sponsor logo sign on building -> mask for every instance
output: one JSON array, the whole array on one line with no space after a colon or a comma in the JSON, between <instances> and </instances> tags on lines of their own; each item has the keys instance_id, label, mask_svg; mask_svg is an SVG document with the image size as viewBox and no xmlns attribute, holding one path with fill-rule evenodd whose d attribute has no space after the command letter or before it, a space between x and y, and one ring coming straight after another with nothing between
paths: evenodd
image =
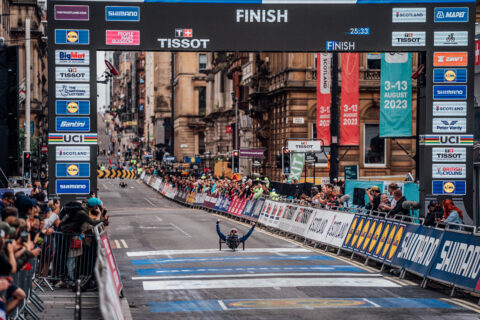
<instances>
[{"instance_id":1,"label":"sponsor logo sign on building","mask_svg":"<svg viewBox=\"0 0 480 320\"><path fill-rule=\"evenodd\" d=\"M56 193L59 194L88 194L90 191L90 181L88 180L56 180Z\"/></svg>"},{"instance_id":2,"label":"sponsor logo sign on building","mask_svg":"<svg viewBox=\"0 0 480 320\"><path fill-rule=\"evenodd\" d=\"M466 178L466 165L464 164L439 164L435 163L433 164L432 165L432 177L435 178L441 178L439 179L446 178L462 178L462 179Z\"/></svg>"},{"instance_id":3,"label":"sponsor logo sign on building","mask_svg":"<svg viewBox=\"0 0 480 320\"><path fill-rule=\"evenodd\" d=\"M320 141L301 141L289 140L287 144L289 150L295 152L321 152L322 150L322 145Z\"/></svg>"},{"instance_id":4,"label":"sponsor logo sign on building","mask_svg":"<svg viewBox=\"0 0 480 320\"><path fill-rule=\"evenodd\" d=\"M395 23L411 23L415 22L422 23L426 22L426 8L393 8L392 11L392 22Z\"/></svg>"},{"instance_id":5,"label":"sponsor logo sign on building","mask_svg":"<svg viewBox=\"0 0 480 320\"><path fill-rule=\"evenodd\" d=\"M56 149L56 161L90 161L90 147L88 146L83 147L79 146L72 147L62 146L57 146Z\"/></svg>"},{"instance_id":6,"label":"sponsor logo sign on building","mask_svg":"<svg viewBox=\"0 0 480 320\"><path fill-rule=\"evenodd\" d=\"M74 98L86 99L90 98L90 84L56 84L56 98L71 98L76 99Z\"/></svg>"},{"instance_id":7,"label":"sponsor logo sign on building","mask_svg":"<svg viewBox=\"0 0 480 320\"><path fill-rule=\"evenodd\" d=\"M55 102L56 106L56 115L89 115L90 113L90 101L80 101L62 100L58 100Z\"/></svg>"},{"instance_id":8,"label":"sponsor logo sign on building","mask_svg":"<svg viewBox=\"0 0 480 320\"><path fill-rule=\"evenodd\" d=\"M106 30L106 44L109 45L140 45L140 31L136 30Z\"/></svg>"},{"instance_id":9,"label":"sponsor logo sign on building","mask_svg":"<svg viewBox=\"0 0 480 320\"><path fill-rule=\"evenodd\" d=\"M87 50L55 50L55 63L58 65L89 65L90 56L90 52Z\"/></svg>"},{"instance_id":10,"label":"sponsor logo sign on building","mask_svg":"<svg viewBox=\"0 0 480 320\"><path fill-rule=\"evenodd\" d=\"M80 21L89 21L89 5L54 5L54 19L57 20Z\"/></svg>"},{"instance_id":11,"label":"sponsor logo sign on building","mask_svg":"<svg viewBox=\"0 0 480 320\"><path fill-rule=\"evenodd\" d=\"M74 133L70 134L54 133L50 133L48 137L48 140L49 144L97 144L98 139L96 133L88 134Z\"/></svg>"},{"instance_id":12,"label":"sponsor logo sign on building","mask_svg":"<svg viewBox=\"0 0 480 320\"><path fill-rule=\"evenodd\" d=\"M465 195L466 193L466 181L457 181L445 180L437 181L439 180L435 180L433 181L432 182L432 191L433 195Z\"/></svg>"},{"instance_id":13,"label":"sponsor logo sign on building","mask_svg":"<svg viewBox=\"0 0 480 320\"><path fill-rule=\"evenodd\" d=\"M467 86L465 85L460 86L438 85L434 85L433 88L433 98L437 100L465 100L467 97Z\"/></svg>"},{"instance_id":14,"label":"sponsor logo sign on building","mask_svg":"<svg viewBox=\"0 0 480 320\"><path fill-rule=\"evenodd\" d=\"M467 66L468 59L468 55L467 52L435 52L434 55L434 66L437 67L462 67Z\"/></svg>"},{"instance_id":15,"label":"sponsor logo sign on building","mask_svg":"<svg viewBox=\"0 0 480 320\"><path fill-rule=\"evenodd\" d=\"M66 178L79 177L86 178L90 177L90 164L88 163L56 163L56 177L62 178Z\"/></svg>"},{"instance_id":16,"label":"sponsor logo sign on building","mask_svg":"<svg viewBox=\"0 0 480 320\"><path fill-rule=\"evenodd\" d=\"M90 131L90 118L88 117L57 117L56 120L56 131L65 132L86 132Z\"/></svg>"},{"instance_id":17,"label":"sponsor logo sign on building","mask_svg":"<svg viewBox=\"0 0 480 320\"><path fill-rule=\"evenodd\" d=\"M467 46L468 44L468 31L449 31L443 32L434 32L434 46Z\"/></svg>"},{"instance_id":18,"label":"sponsor logo sign on building","mask_svg":"<svg viewBox=\"0 0 480 320\"><path fill-rule=\"evenodd\" d=\"M423 31L413 31L411 32L392 32L392 46L425 46L426 37L426 33Z\"/></svg>"},{"instance_id":19,"label":"sponsor logo sign on building","mask_svg":"<svg viewBox=\"0 0 480 320\"><path fill-rule=\"evenodd\" d=\"M83 45L87 45L90 43L89 38L89 30L84 30L60 29L56 29L55 32L55 44L62 44Z\"/></svg>"},{"instance_id":20,"label":"sponsor logo sign on building","mask_svg":"<svg viewBox=\"0 0 480 320\"><path fill-rule=\"evenodd\" d=\"M466 83L467 81L467 69L434 69L434 83Z\"/></svg>"},{"instance_id":21,"label":"sponsor logo sign on building","mask_svg":"<svg viewBox=\"0 0 480 320\"><path fill-rule=\"evenodd\" d=\"M462 133L466 132L466 128L467 126L466 122L466 118L433 118L433 122L432 127L433 132L438 133L452 132L453 133Z\"/></svg>"},{"instance_id":22,"label":"sponsor logo sign on building","mask_svg":"<svg viewBox=\"0 0 480 320\"><path fill-rule=\"evenodd\" d=\"M242 158L264 158L264 149L263 149L244 148L239 150L239 156Z\"/></svg>"},{"instance_id":23,"label":"sponsor logo sign on building","mask_svg":"<svg viewBox=\"0 0 480 320\"><path fill-rule=\"evenodd\" d=\"M468 22L469 18L468 15L469 11L469 7L439 7L435 8L434 15L434 22L439 23L452 22L456 23L461 22Z\"/></svg>"},{"instance_id":24,"label":"sponsor logo sign on building","mask_svg":"<svg viewBox=\"0 0 480 320\"><path fill-rule=\"evenodd\" d=\"M138 7L118 6L108 6L105 8L106 18L105 16L106 21L119 21L136 22L140 21L140 8Z\"/></svg>"},{"instance_id":25,"label":"sponsor logo sign on building","mask_svg":"<svg viewBox=\"0 0 480 320\"><path fill-rule=\"evenodd\" d=\"M446 147L444 148L432 148L432 161L435 162L466 162L466 148L454 148Z\"/></svg>"},{"instance_id":26,"label":"sponsor logo sign on building","mask_svg":"<svg viewBox=\"0 0 480 320\"><path fill-rule=\"evenodd\" d=\"M67 82L72 81L89 82L90 80L90 68L88 67L76 67L71 66L73 67L57 67L55 68L56 72L56 76L55 80L59 82Z\"/></svg>"},{"instance_id":27,"label":"sponsor logo sign on building","mask_svg":"<svg viewBox=\"0 0 480 320\"><path fill-rule=\"evenodd\" d=\"M176 48L191 49L206 49L211 39L193 39L193 29L183 28L175 28L174 33L175 38L158 38L157 40L160 44L161 48L171 48L178 49Z\"/></svg>"},{"instance_id":28,"label":"sponsor logo sign on building","mask_svg":"<svg viewBox=\"0 0 480 320\"><path fill-rule=\"evenodd\" d=\"M433 116L466 116L467 109L467 105L466 101L456 101L452 102L448 101L434 101L433 104Z\"/></svg>"},{"instance_id":29,"label":"sponsor logo sign on building","mask_svg":"<svg viewBox=\"0 0 480 320\"><path fill-rule=\"evenodd\" d=\"M472 135L420 135L420 144L425 145L461 145L472 146L474 140Z\"/></svg>"}]
</instances>

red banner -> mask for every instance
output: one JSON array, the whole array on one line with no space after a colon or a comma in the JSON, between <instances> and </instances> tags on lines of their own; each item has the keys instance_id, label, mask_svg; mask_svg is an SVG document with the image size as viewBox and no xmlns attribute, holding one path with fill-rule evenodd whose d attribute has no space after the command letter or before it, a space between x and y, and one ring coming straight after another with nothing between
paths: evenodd
<instances>
[{"instance_id":1,"label":"red banner","mask_svg":"<svg viewBox=\"0 0 480 320\"><path fill-rule=\"evenodd\" d=\"M342 53L342 82L340 116L340 145L345 146L355 146L359 145L359 53Z\"/></svg>"},{"instance_id":2,"label":"red banner","mask_svg":"<svg viewBox=\"0 0 480 320\"><path fill-rule=\"evenodd\" d=\"M480 65L480 39L478 40L476 40L475 45L475 64L476 66Z\"/></svg>"},{"instance_id":3,"label":"red banner","mask_svg":"<svg viewBox=\"0 0 480 320\"><path fill-rule=\"evenodd\" d=\"M331 141L330 134L330 129L331 115L330 111L331 101L331 69L332 53L317 53L317 120L316 124L317 134L317 138L322 139L325 146L329 146Z\"/></svg>"}]
</instances>

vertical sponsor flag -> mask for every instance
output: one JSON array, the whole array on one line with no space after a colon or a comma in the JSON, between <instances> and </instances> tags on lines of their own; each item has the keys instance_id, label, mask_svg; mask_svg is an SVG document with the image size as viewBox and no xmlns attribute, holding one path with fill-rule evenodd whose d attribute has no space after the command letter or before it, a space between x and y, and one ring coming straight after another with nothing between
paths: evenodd
<instances>
[{"instance_id":1,"label":"vertical sponsor flag","mask_svg":"<svg viewBox=\"0 0 480 320\"><path fill-rule=\"evenodd\" d=\"M359 53L342 53L342 88L341 95L340 134L340 145L347 146L355 146L359 145Z\"/></svg>"},{"instance_id":2,"label":"vertical sponsor flag","mask_svg":"<svg viewBox=\"0 0 480 320\"><path fill-rule=\"evenodd\" d=\"M289 176L289 179L293 181L294 180L299 180L302 174L303 169L304 167L305 157L305 153L292 152L291 155L291 172Z\"/></svg>"},{"instance_id":3,"label":"vertical sponsor flag","mask_svg":"<svg viewBox=\"0 0 480 320\"><path fill-rule=\"evenodd\" d=\"M330 112L331 100L331 69L332 53L317 53L317 121L316 125L317 129L317 138L322 139L325 146L329 146L331 138L330 135L330 126L331 116Z\"/></svg>"},{"instance_id":4,"label":"vertical sponsor flag","mask_svg":"<svg viewBox=\"0 0 480 320\"><path fill-rule=\"evenodd\" d=\"M480 65L480 39L478 39L477 41L476 39L475 46L475 66L476 66Z\"/></svg>"},{"instance_id":5,"label":"vertical sponsor flag","mask_svg":"<svg viewBox=\"0 0 480 320\"><path fill-rule=\"evenodd\" d=\"M381 95L380 118L380 137L408 137L412 135L412 110L411 105L412 89L411 80L412 62L411 53L382 53L381 70Z\"/></svg>"}]
</instances>

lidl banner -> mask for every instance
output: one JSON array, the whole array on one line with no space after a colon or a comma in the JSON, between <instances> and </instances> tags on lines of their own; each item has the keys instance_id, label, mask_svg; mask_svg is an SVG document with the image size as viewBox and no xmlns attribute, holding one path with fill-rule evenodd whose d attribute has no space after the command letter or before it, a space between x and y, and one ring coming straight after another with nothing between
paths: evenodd
<instances>
[{"instance_id":1,"label":"lidl banner","mask_svg":"<svg viewBox=\"0 0 480 320\"><path fill-rule=\"evenodd\" d=\"M412 94L411 78L412 64L411 53L382 53L381 70L381 95L380 118L380 137L408 137L412 135L412 110L411 106Z\"/></svg>"},{"instance_id":2,"label":"lidl banner","mask_svg":"<svg viewBox=\"0 0 480 320\"><path fill-rule=\"evenodd\" d=\"M359 146L359 53L342 53L342 85L341 96L340 119L340 145L347 146Z\"/></svg>"},{"instance_id":3,"label":"lidl banner","mask_svg":"<svg viewBox=\"0 0 480 320\"><path fill-rule=\"evenodd\" d=\"M317 53L317 121L316 125L317 129L317 138L322 139L325 146L329 146L331 138L330 135L330 127L331 115L330 111L331 101L331 86L332 82L331 77L331 69L332 53Z\"/></svg>"}]
</instances>

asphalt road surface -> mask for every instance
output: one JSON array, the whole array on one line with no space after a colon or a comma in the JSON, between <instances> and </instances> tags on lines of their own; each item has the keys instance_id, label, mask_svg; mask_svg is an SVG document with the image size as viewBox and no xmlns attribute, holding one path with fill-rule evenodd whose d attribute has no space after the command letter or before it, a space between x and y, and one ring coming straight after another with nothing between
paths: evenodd
<instances>
[{"instance_id":1,"label":"asphalt road surface","mask_svg":"<svg viewBox=\"0 0 480 320\"><path fill-rule=\"evenodd\" d=\"M219 250L215 226L218 216L199 210L189 209L164 198L139 181L129 180L127 188L123 189L118 186L119 180L99 180L100 196L110 211L110 223L109 232L112 246L120 271L126 296L134 319L374 319L480 319L480 310L475 304L456 299L431 289L420 289L417 283L397 278L343 257L303 247L292 241L268 234L258 227L247 242L245 251ZM232 227L238 228L240 234L246 233L249 226L223 219L220 227L226 233Z\"/></svg>"}]
</instances>

